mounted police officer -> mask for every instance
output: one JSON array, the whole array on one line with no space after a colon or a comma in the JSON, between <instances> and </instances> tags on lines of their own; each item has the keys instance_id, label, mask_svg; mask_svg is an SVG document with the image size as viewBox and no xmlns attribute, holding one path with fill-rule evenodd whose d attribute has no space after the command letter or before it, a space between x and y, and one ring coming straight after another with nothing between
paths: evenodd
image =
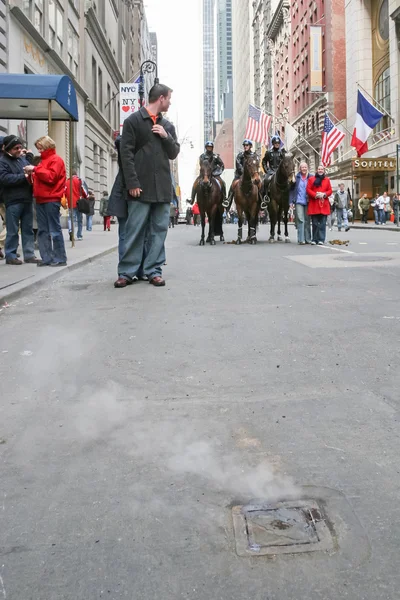
<instances>
[{"instance_id":1,"label":"mounted police officer","mask_svg":"<svg viewBox=\"0 0 400 600\"><path fill-rule=\"evenodd\" d=\"M283 146L281 149L281 140L279 135L274 135L271 140L272 146L265 154L262 161L262 166L266 175L264 182L264 197L261 206L262 210L266 208L269 201L269 185L282 160L287 153Z\"/></svg>"},{"instance_id":2,"label":"mounted police officer","mask_svg":"<svg viewBox=\"0 0 400 600\"><path fill-rule=\"evenodd\" d=\"M214 153L214 143L211 141L207 141L205 145L205 152L202 153L199 158L199 166L201 167L202 164L206 159L212 167L212 174L214 178L216 178L220 185L223 196L223 201L226 202L226 185L224 181L221 177L221 175L225 169L224 163L219 155ZM192 205L196 196L197 187L200 182L200 176L195 181L193 186L192 193Z\"/></svg>"},{"instance_id":3,"label":"mounted police officer","mask_svg":"<svg viewBox=\"0 0 400 600\"><path fill-rule=\"evenodd\" d=\"M238 181L243 174L244 168L244 162L246 158L254 156L258 161L259 159L256 153L252 151L253 144L251 140L245 139L243 142L243 151L239 152L236 158L236 161L234 179L231 185L228 198L223 204L224 207L229 207L232 202L234 189Z\"/></svg>"}]
</instances>

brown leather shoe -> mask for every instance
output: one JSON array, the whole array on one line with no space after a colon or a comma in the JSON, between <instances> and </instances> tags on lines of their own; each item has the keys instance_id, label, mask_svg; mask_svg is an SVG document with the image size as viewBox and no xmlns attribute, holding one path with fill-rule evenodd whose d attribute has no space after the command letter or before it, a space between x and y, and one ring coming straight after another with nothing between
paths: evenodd
<instances>
[{"instance_id":1,"label":"brown leather shoe","mask_svg":"<svg viewBox=\"0 0 400 600\"><path fill-rule=\"evenodd\" d=\"M161 277L160 276L156 276L149 280L149 283L157 287L165 286L166 284L165 280Z\"/></svg>"},{"instance_id":2,"label":"brown leather shoe","mask_svg":"<svg viewBox=\"0 0 400 600\"><path fill-rule=\"evenodd\" d=\"M9 265L21 265L23 264L22 261L17 258L13 259L6 259L6 264Z\"/></svg>"},{"instance_id":3,"label":"brown leather shoe","mask_svg":"<svg viewBox=\"0 0 400 600\"><path fill-rule=\"evenodd\" d=\"M24 260L25 264L36 264L42 261L36 257L31 257L31 258Z\"/></svg>"},{"instance_id":4,"label":"brown leather shoe","mask_svg":"<svg viewBox=\"0 0 400 600\"><path fill-rule=\"evenodd\" d=\"M127 278L119 277L114 283L114 287L117 288L124 288L127 286L132 284L132 281L125 279Z\"/></svg>"}]
</instances>

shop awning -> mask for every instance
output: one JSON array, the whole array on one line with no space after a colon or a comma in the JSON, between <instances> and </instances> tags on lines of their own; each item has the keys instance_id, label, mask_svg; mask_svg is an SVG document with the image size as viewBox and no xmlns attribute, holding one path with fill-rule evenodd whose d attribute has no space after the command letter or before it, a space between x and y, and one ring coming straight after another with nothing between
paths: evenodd
<instances>
[{"instance_id":1,"label":"shop awning","mask_svg":"<svg viewBox=\"0 0 400 600\"><path fill-rule=\"evenodd\" d=\"M62 121L69 120L78 121L78 112L76 92L71 79L65 75L45 75L0 73L0 118L6 119L29 120L47 120L49 115L49 100L51 101L52 119L56 121Z\"/></svg>"}]
</instances>

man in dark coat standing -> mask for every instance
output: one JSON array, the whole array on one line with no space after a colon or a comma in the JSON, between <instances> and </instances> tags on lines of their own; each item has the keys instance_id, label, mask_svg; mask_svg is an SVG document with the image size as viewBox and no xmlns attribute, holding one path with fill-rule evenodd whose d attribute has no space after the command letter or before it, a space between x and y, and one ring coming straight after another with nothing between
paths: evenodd
<instances>
[{"instance_id":1,"label":"man in dark coat standing","mask_svg":"<svg viewBox=\"0 0 400 600\"><path fill-rule=\"evenodd\" d=\"M124 123L121 144L121 158L123 174L128 196L128 215L125 228L125 250L118 266L118 279L113 285L118 288L126 287L138 278L142 262L147 234L146 253L143 264L143 274L148 277L150 283L158 287L166 285L162 275L162 267L165 262L165 241L168 229L170 208L172 197L170 162L178 156L180 149L174 126L162 116L170 107L172 90L165 85L157 84L150 90L148 104L128 117Z\"/></svg>"}]
</instances>

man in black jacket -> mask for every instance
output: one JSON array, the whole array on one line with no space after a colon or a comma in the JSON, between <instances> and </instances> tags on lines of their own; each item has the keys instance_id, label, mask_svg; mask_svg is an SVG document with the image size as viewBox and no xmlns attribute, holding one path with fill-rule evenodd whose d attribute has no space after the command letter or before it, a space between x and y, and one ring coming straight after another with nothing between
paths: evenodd
<instances>
[{"instance_id":1,"label":"man in black jacket","mask_svg":"<svg viewBox=\"0 0 400 600\"><path fill-rule=\"evenodd\" d=\"M164 286L165 282L162 276L162 267L165 262L165 241L168 229L170 204L172 197L170 162L178 156L180 149L174 126L161 115L169 109L172 89L157 83L150 91L148 104L128 117L124 123L121 144L121 158L124 181L128 192L128 215L125 228L125 251L118 265L118 279L113 285L118 288L125 287L135 281L140 273L147 233L146 253L143 264L143 275L147 276L151 285Z\"/></svg>"},{"instance_id":2,"label":"man in black jacket","mask_svg":"<svg viewBox=\"0 0 400 600\"><path fill-rule=\"evenodd\" d=\"M33 205L32 188L24 172L24 167L30 164L25 155L21 140L13 135L5 137L3 141L3 155L0 159L0 185L6 208L7 233L5 247L6 263L10 265L21 265L22 261L18 259L17 254L19 239L19 228L21 228L23 254L25 263L35 263L39 262L34 253L33 212Z\"/></svg>"}]
</instances>

